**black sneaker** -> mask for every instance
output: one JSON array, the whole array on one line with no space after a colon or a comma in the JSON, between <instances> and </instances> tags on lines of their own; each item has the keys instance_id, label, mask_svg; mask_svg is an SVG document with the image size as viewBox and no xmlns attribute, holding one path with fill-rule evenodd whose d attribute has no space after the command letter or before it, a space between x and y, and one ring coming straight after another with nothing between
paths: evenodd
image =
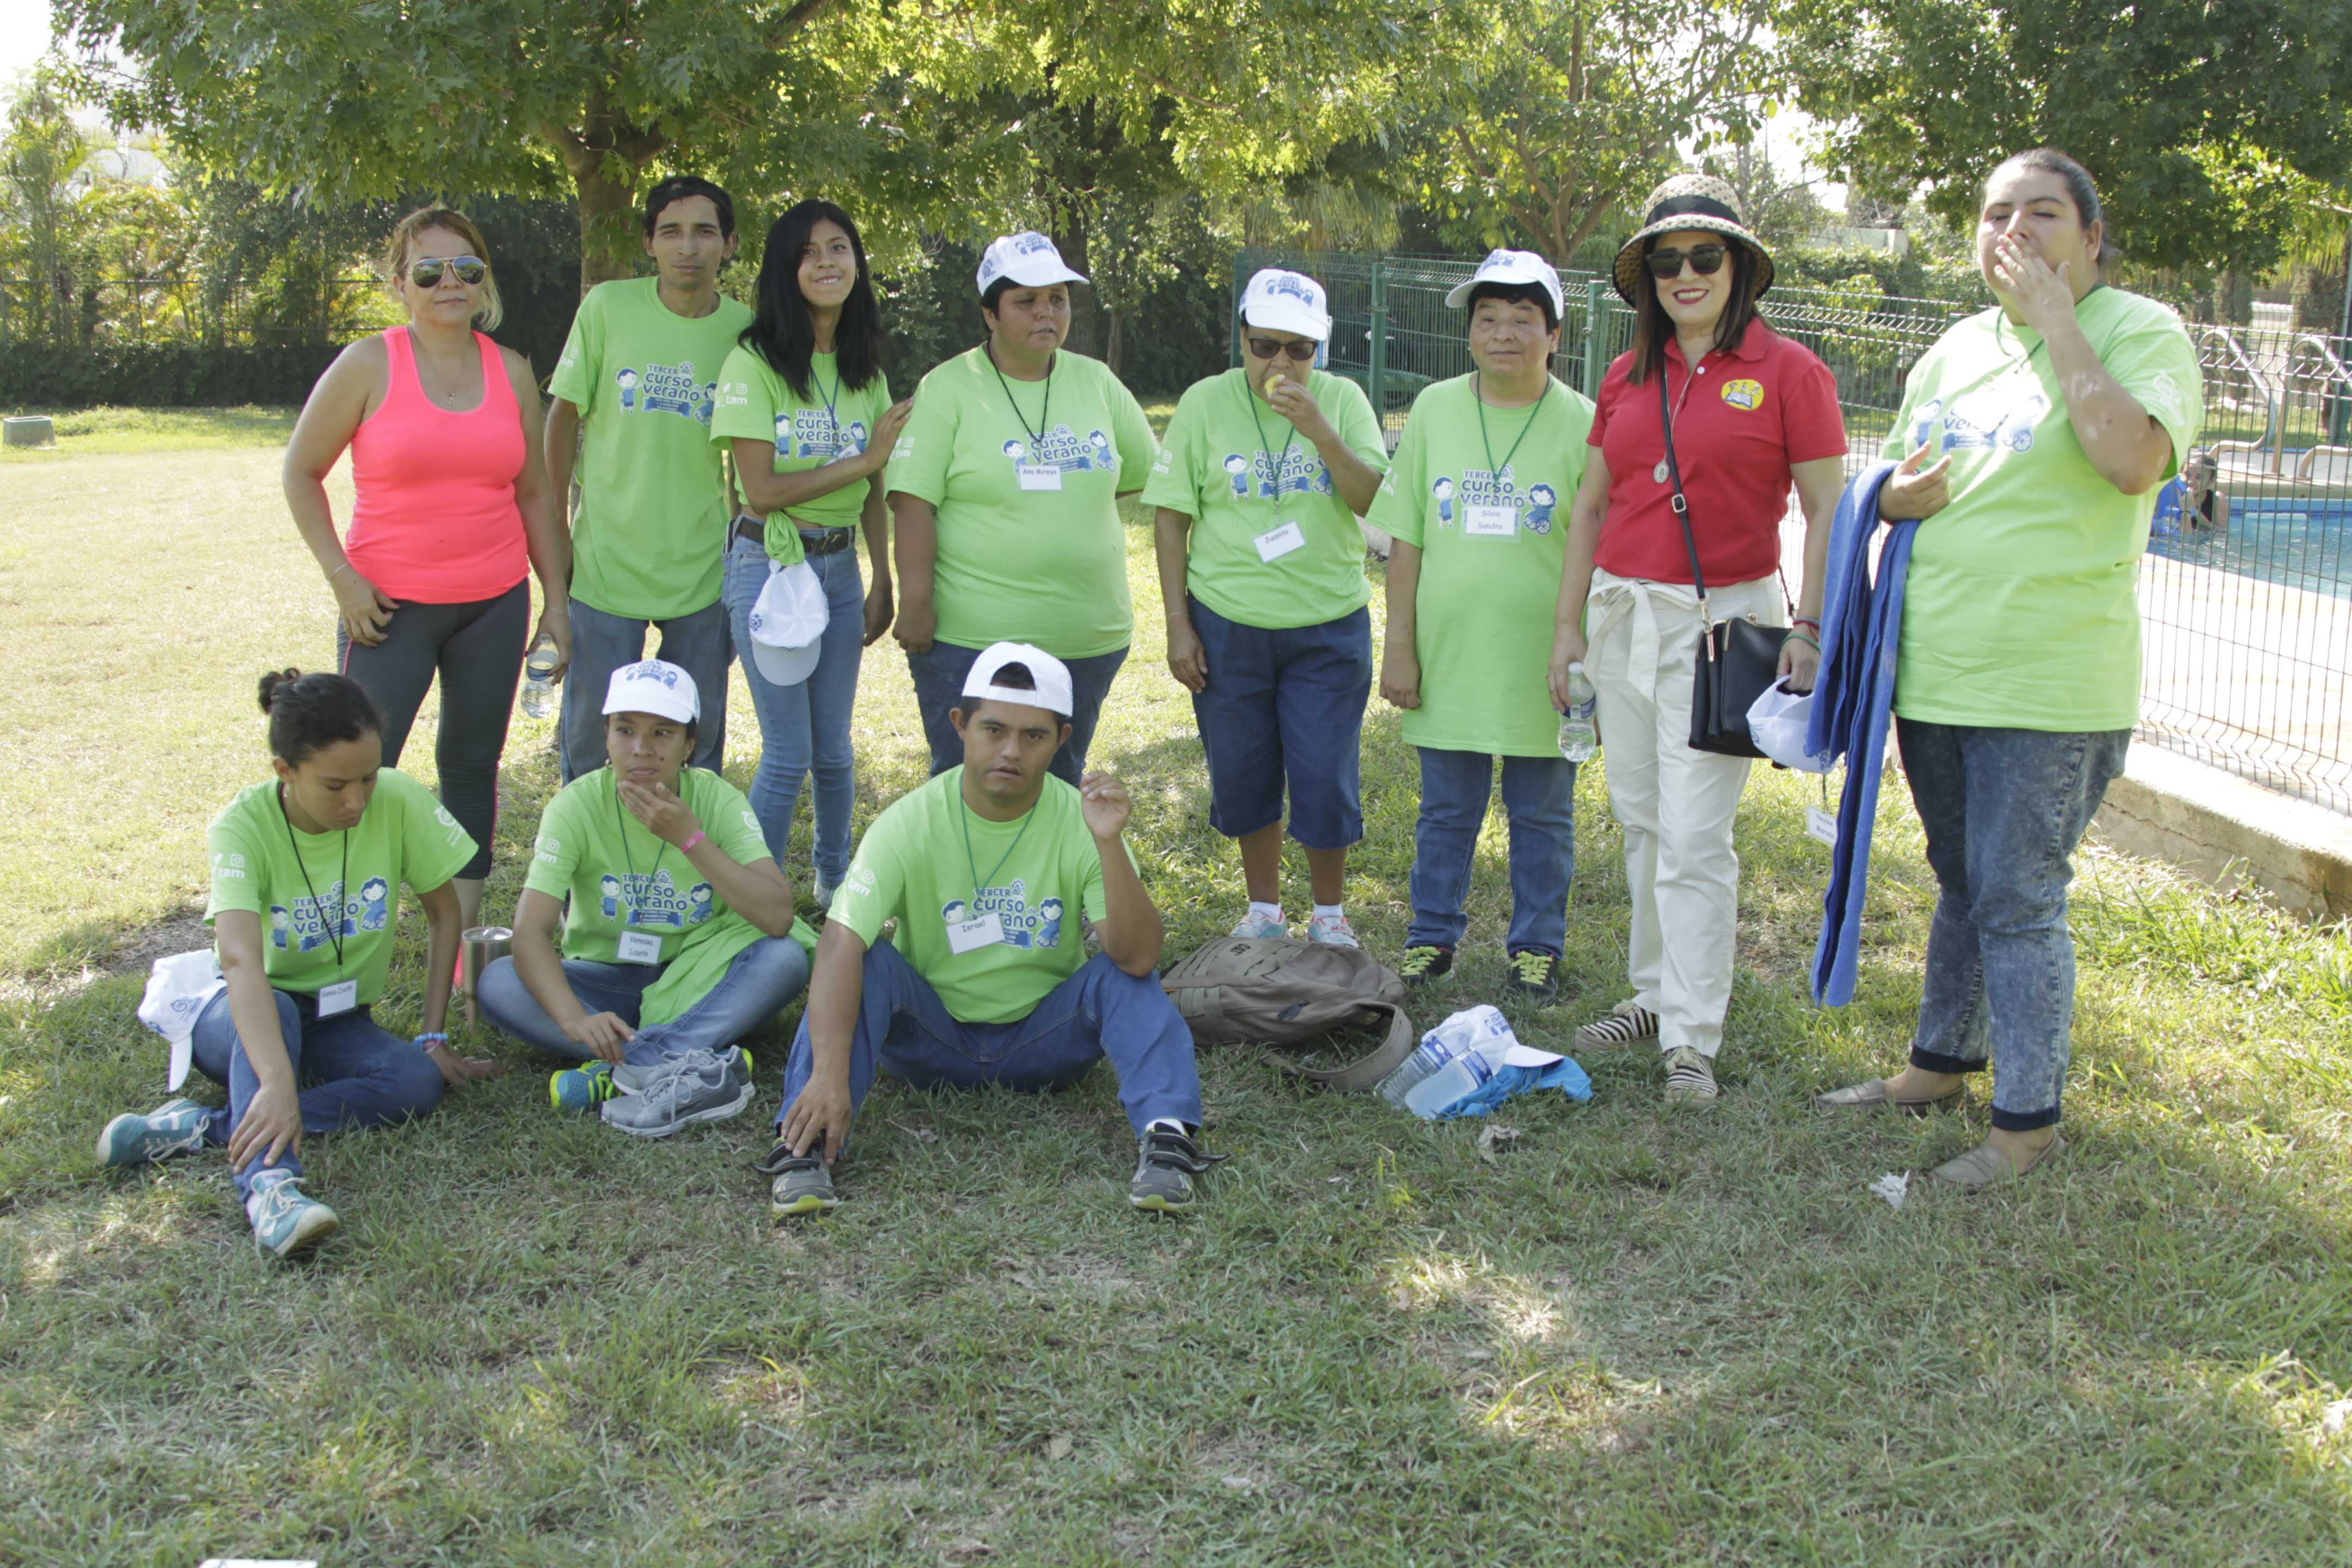
<instances>
[{"instance_id":1,"label":"black sneaker","mask_svg":"<svg viewBox=\"0 0 2352 1568\"><path fill-rule=\"evenodd\" d=\"M1534 949L1520 949L1510 952L1507 960L1506 983L1508 987L1548 1002L1557 999L1559 990L1558 971L1560 961L1559 955Z\"/></svg>"},{"instance_id":2,"label":"black sneaker","mask_svg":"<svg viewBox=\"0 0 2352 1568\"><path fill-rule=\"evenodd\" d=\"M1433 945L1409 946L1402 955L1397 971L1408 986L1418 986L1436 981L1449 973L1454 964L1454 953L1451 948Z\"/></svg>"},{"instance_id":3,"label":"black sneaker","mask_svg":"<svg viewBox=\"0 0 2352 1568\"><path fill-rule=\"evenodd\" d=\"M795 1155L788 1142L779 1140L766 1158L752 1168L772 1177L772 1218L776 1221L819 1213L837 1205L839 1201L830 1180L829 1169L817 1154Z\"/></svg>"},{"instance_id":4,"label":"black sneaker","mask_svg":"<svg viewBox=\"0 0 2352 1568\"><path fill-rule=\"evenodd\" d=\"M1181 1213L1192 1208L1196 1195L1193 1179L1229 1156L1203 1153L1192 1135L1162 1126L1148 1130L1139 1142L1139 1163L1130 1183L1129 1202L1135 1209L1162 1213Z\"/></svg>"}]
</instances>

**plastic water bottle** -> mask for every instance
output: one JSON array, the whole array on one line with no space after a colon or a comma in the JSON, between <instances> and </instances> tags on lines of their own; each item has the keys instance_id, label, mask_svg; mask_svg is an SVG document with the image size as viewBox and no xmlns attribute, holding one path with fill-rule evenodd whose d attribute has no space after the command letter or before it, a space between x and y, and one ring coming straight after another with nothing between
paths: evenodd
<instances>
[{"instance_id":1,"label":"plastic water bottle","mask_svg":"<svg viewBox=\"0 0 2352 1568\"><path fill-rule=\"evenodd\" d=\"M1599 749L1596 721L1597 693L1580 661L1569 666L1569 705L1563 711L1559 732L1559 746L1562 758L1580 764L1591 759Z\"/></svg>"},{"instance_id":2,"label":"plastic water bottle","mask_svg":"<svg viewBox=\"0 0 2352 1568\"><path fill-rule=\"evenodd\" d=\"M520 698L520 710L528 718L545 719L556 710L556 699L553 677L558 657L551 635L542 631L528 651L524 667L525 677Z\"/></svg>"},{"instance_id":3,"label":"plastic water bottle","mask_svg":"<svg viewBox=\"0 0 2352 1568\"><path fill-rule=\"evenodd\" d=\"M1415 1088L1444 1070L1454 1059L1471 1053L1486 1041L1510 1038L1509 1025L1492 1005L1483 1005L1454 1014L1423 1037L1417 1049L1378 1087L1378 1091L1391 1106L1408 1110ZM1438 1102L1442 1106L1466 1090L1458 1090ZM1473 1079L1473 1086L1490 1075L1491 1068Z\"/></svg>"}]
</instances>

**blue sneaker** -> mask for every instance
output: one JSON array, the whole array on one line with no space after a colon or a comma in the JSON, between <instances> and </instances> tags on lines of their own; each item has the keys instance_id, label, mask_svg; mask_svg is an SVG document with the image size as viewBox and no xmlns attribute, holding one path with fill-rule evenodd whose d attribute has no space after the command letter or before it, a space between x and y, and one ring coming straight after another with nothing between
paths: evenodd
<instances>
[{"instance_id":1,"label":"blue sneaker","mask_svg":"<svg viewBox=\"0 0 2352 1568\"><path fill-rule=\"evenodd\" d=\"M253 1190L246 1204L258 1248L283 1259L316 1245L340 1228L340 1218L331 1208L303 1194L295 1177L281 1174L274 1180L263 1179Z\"/></svg>"},{"instance_id":2,"label":"blue sneaker","mask_svg":"<svg viewBox=\"0 0 2352 1568\"><path fill-rule=\"evenodd\" d=\"M602 1102L625 1091L614 1080L613 1065L595 1058L577 1068L561 1070L551 1075L549 1087L551 1102L556 1110L579 1113L593 1113Z\"/></svg>"},{"instance_id":3,"label":"blue sneaker","mask_svg":"<svg viewBox=\"0 0 2352 1568\"><path fill-rule=\"evenodd\" d=\"M215 1114L214 1109L183 1098L172 1100L148 1114L125 1113L111 1120L97 1137L97 1158L101 1166L122 1167L155 1163L178 1154L191 1152L204 1147L206 1124Z\"/></svg>"}]
</instances>

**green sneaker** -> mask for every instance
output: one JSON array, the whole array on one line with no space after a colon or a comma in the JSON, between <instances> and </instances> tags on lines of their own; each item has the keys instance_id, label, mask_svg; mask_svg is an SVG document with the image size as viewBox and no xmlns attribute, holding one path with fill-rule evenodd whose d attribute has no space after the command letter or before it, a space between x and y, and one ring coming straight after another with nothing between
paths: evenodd
<instances>
[{"instance_id":1,"label":"green sneaker","mask_svg":"<svg viewBox=\"0 0 2352 1568\"><path fill-rule=\"evenodd\" d=\"M795 1155L788 1142L779 1140L766 1158L752 1168L772 1177L771 1217L775 1221L817 1214L838 1205L840 1201L830 1180L829 1169L817 1153Z\"/></svg>"},{"instance_id":2,"label":"green sneaker","mask_svg":"<svg viewBox=\"0 0 2352 1568\"><path fill-rule=\"evenodd\" d=\"M1408 986L1418 986L1436 981L1449 973L1454 965L1454 954L1453 949L1433 945L1417 945L1405 949L1396 970Z\"/></svg>"},{"instance_id":3,"label":"green sneaker","mask_svg":"<svg viewBox=\"0 0 2352 1568\"><path fill-rule=\"evenodd\" d=\"M1195 1206L1195 1178L1229 1156L1202 1153L1192 1135L1167 1125L1153 1125L1140 1140L1138 1163L1129 1186L1129 1203L1137 1210L1159 1213L1183 1213Z\"/></svg>"},{"instance_id":4,"label":"green sneaker","mask_svg":"<svg viewBox=\"0 0 2352 1568\"><path fill-rule=\"evenodd\" d=\"M280 1258L289 1258L318 1244L341 1227L339 1217L331 1208L305 1195L292 1175L281 1175L272 1182L265 1179L255 1186L246 1205L258 1249Z\"/></svg>"},{"instance_id":5,"label":"green sneaker","mask_svg":"<svg viewBox=\"0 0 2352 1568\"><path fill-rule=\"evenodd\" d=\"M576 1068L561 1070L551 1075L549 1087L551 1102L556 1110L577 1113L593 1113L601 1103L624 1091L614 1079L613 1065L597 1058Z\"/></svg>"},{"instance_id":6,"label":"green sneaker","mask_svg":"<svg viewBox=\"0 0 2352 1568\"><path fill-rule=\"evenodd\" d=\"M148 1114L124 1113L110 1121L98 1137L97 1156L101 1166L119 1167L150 1163L203 1148L207 1123L218 1111L186 1099L173 1099Z\"/></svg>"}]
</instances>

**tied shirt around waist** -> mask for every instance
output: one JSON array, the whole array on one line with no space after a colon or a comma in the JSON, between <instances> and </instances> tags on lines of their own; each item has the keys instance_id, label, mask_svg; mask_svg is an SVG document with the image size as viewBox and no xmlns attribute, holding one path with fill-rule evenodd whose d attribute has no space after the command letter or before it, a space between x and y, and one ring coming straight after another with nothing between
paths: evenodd
<instances>
[{"instance_id":1,"label":"tied shirt around waist","mask_svg":"<svg viewBox=\"0 0 2352 1568\"><path fill-rule=\"evenodd\" d=\"M356 497L346 550L356 572L396 601L467 603L498 596L523 580L528 571L528 552L514 487L529 453L519 406L496 342L476 332L484 390L478 406L462 412L438 408L425 396L417 374L411 331L404 326L383 333L390 370L386 400L355 431L350 447Z\"/></svg>"}]
</instances>

